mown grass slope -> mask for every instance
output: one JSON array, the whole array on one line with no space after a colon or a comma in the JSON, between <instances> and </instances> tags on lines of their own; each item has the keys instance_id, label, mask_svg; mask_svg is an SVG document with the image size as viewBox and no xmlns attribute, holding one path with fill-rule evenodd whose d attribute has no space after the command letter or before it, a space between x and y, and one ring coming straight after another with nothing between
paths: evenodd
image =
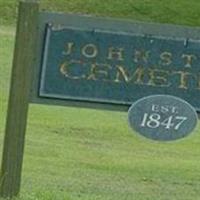
<instances>
[{"instance_id":1,"label":"mown grass slope","mask_svg":"<svg viewBox=\"0 0 200 200\"><path fill-rule=\"evenodd\" d=\"M142 0L144 1L138 0L83 0L61 0L57 1L51 0L41 0L41 9L44 9L54 11L59 11L68 12L89 14L122 18L128 18L136 20L151 21L155 22L170 23L181 24L195 26L200 26L200 11L199 13L200 2L196 0L189 0L191 1L183 0ZM17 14L17 10L18 0L0 0L0 13L1 17L0 20L0 24L14 24L16 19Z\"/></svg>"}]
</instances>

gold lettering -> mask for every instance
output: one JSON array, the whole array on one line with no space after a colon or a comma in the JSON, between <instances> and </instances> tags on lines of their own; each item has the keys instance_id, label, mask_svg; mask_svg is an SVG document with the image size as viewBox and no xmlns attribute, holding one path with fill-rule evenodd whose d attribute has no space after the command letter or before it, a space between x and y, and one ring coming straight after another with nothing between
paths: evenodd
<instances>
[{"instance_id":1,"label":"gold lettering","mask_svg":"<svg viewBox=\"0 0 200 200\"><path fill-rule=\"evenodd\" d=\"M108 60L112 60L117 59L115 60L123 61L124 60L123 57L124 49L122 48L118 48L110 47L108 50L108 57L107 58Z\"/></svg>"},{"instance_id":2,"label":"gold lettering","mask_svg":"<svg viewBox=\"0 0 200 200\"><path fill-rule=\"evenodd\" d=\"M171 74L175 74L179 75L180 79L180 83L178 87L178 88L183 89L188 89L188 80L189 76L193 75L192 74L188 72L180 71L176 71Z\"/></svg>"},{"instance_id":3,"label":"gold lettering","mask_svg":"<svg viewBox=\"0 0 200 200\"><path fill-rule=\"evenodd\" d=\"M135 63L143 62L146 63L148 62L150 51L140 50L135 50L134 57L134 59L133 59Z\"/></svg>"},{"instance_id":4,"label":"gold lettering","mask_svg":"<svg viewBox=\"0 0 200 200\"><path fill-rule=\"evenodd\" d=\"M66 46L65 44L65 50L63 51L63 55L67 55L67 56L71 54L74 46L74 43L70 42L69 43L68 42Z\"/></svg>"},{"instance_id":5,"label":"gold lettering","mask_svg":"<svg viewBox=\"0 0 200 200\"><path fill-rule=\"evenodd\" d=\"M147 84L147 85L156 86L165 87L169 87L171 85L168 81L169 72L164 70L154 69L149 69L149 74L150 78Z\"/></svg>"},{"instance_id":6,"label":"gold lettering","mask_svg":"<svg viewBox=\"0 0 200 200\"><path fill-rule=\"evenodd\" d=\"M87 58L95 58L96 57L98 53L98 49L97 49L96 45L92 44L88 44L84 46L81 50L82 55L86 57Z\"/></svg>"},{"instance_id":7,"label":"gold lettering","mask_svg":"<svg viewBox=\"0 0 200 200\"><path fill-rule=\"evenodd\" d=\"M128 83L129 82L134 81L134 83L139 84L143 84L144 72L145 74L144 68L140 67L137 68L132 75L129 74L123 67L123 66L118 65L116 66L117 70L116 77L114 81L115 82L120 82L124 81Z\"/></svg>"},{"instance_id":8,"label":"gold lettering","mask_svg":"<svg viewBox=\"0 0 200 200\"><path fill-rule=\"evenodd\" d=\"M184 59L185 63L185 67L190 68L192 67L193 61L197 59L198 58L194 55L190 54L183 54L182 57Z\"/></svg>"},{"instance_id":9,"label":"gold lettering","mask_svg":"<svg viewBox=\"0 0 200 200\"><path fill-rule=\"evenodd\" d=\"M172 53L168 52L164 52L160 54L160 59L161 59L159 63L160 64L165 66L169 66L172 62Z\"/></svg>"},{"instance_id":10,"label":"gold lettering","mask_svg":"<svg viewBox=\"0 0 200 200\"><path fill-rule=\"evenodd\" d=\"M92 64L91 65L91 69L90 74L87 79L90 80L100 80L98 79L105 81L109 81L109 70L113 69L112 68L109 64L104 64L94 63Z\"/></svg>"},{"instance_id":11,"label":"gold lettering","mask_svg":"<svg viewBox=\"0 0 200 200\"><path fill-rule=\"evenodd\" d=\"M79 79L84 79L86 76L83 74L79 76L76 76L71 74L69 69L71 68L69 67L73 67L71 66L75 67L74 65L78 64L79 65L83 64L82 63L82 62L77 60L74 60L70 61L65 61L65 62L61 64L60 69L61 74L68 78L76 80Z\"/></svg>"},{"instance_id":12,"label":"gold lettering","mask_svg":"<svg viewBox=\"0 0 200 200\"><path fill-rule=\"evenodd\" d=\"M117 72L115 82L121 82L121 77L125 82L129 82L129 76L126 71L123 67L124 66L121 66L117 65L116 68L117 68Z\"/></svg>"}]
</instances>

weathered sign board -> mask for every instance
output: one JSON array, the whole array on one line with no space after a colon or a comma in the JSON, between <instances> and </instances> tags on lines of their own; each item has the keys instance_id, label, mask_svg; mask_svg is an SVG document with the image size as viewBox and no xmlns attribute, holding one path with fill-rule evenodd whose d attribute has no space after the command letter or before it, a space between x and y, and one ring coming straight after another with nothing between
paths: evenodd
<instances>
[{"instance_id":1,"label":"weathered sign board","mask_svg":"<svg viewBox=\"0 0 200 200\"><path fill-rule=\"evenodd\" d=\"M163 94L174 95L187 101L199 111L200 109L200 57L199 53L200 47L200 29L169 25L149 24L120 20L93 17L62 14L39 11L38 1L30 0L20 2L18 23L12 73L10 94L7 119L3 158L1 173L1 180L0 195L7 197L17 195L19 191L23 154L26 123L29 103L37 103L79 106L127 111L131 104L143 97L154 94Z\"/></svg>"},{"instance_id":2,"label":"weathered sign board","mask_svg":"<svg viewBox=\"0 0 200 200\"><path fill-rule=\"evenodd\" d=\"M139 34L134 30L128 32L119 26L119 30L102 30L103 27L97 28L93 25L93 27L83 27L82 23L72 27L65 24L60 25L52 23L53 24L46 24L46 32L44 44L44 51L40 78L39 97L71 100L75 100L123 105L130 105L136 100L149 94L168 94L175 95L187 100L196 108L200 109L200 76L199 69L200 57L199 55L200 41L182 36L162 36L161 32L156 35L148 33ZM78 21L84 17L76 17ZM109 21L110 25L115 22Z\"/></svg>"},{"instance_id":3,"label":"weathered sign board","mask_svg":"<svg viewBox=\"0 0 200 200\"><path fill-rule=\"evenodd\" d=\"M200 29L169 25L152 24L138 23L129 21L98 18L87 16L68 15L43 12L39 16L39 33L37 51L37 61L34 66L34 73L31 97L30 101L38 103L44 103L70 105L119 110L127 110L134 101L146 96L156 94L165 94L177 96L187 101L198 110L200 110L200 75L199 71L200 58L199 54L200 44Z\"/></svg>"}]
</instances>

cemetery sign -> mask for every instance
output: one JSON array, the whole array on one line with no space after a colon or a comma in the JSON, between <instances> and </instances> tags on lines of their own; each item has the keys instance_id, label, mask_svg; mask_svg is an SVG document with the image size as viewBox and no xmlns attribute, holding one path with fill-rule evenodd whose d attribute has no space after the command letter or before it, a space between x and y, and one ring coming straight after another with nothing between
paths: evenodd
<instances>
[{"instance_id":1,"label":"cemetery sign","mask_svg":"<svg viewBox=\"0 0 200 200\"><path fill-rule=\"evenodd\" d=\"M44 50L40 80L39 93L39 97L43 97L60 99L107 103L121 105L130 105L135 101L149 94L169 94L178 96L188 101L199 110L200 102L196 100L200 98L200 72L199 68L200 58L199 52L200 46L200 40L188 38L185 36L167 36L147 34L138 34L133 31L126 32L121 28L117 31L98 29L94 27L82 28L82 24L73 27L65 25L50 24L46 24L46 31L44 45ZM109 25L113 24L111 20Z\"/></svg>"},{"instance_id":2,"label":"cemetery sign","mask_svg":"<svg viewBox=\"0 0 200 200\"><path fill-rule=\"evenodd\" d=\"M12 73L5 134L1 172L0 197L12 197L17 195L20 189L21 175L28 108L30 103L52 104L110 109L127 111L134 102L143 97L155 94L163 94L174 95L187 101L200 112L200 29L178 26L142 23L126 20L108 19L96 17L44 12L39 10L39 3L35 0L20 0Z\"/></svg>"}]
</instances>

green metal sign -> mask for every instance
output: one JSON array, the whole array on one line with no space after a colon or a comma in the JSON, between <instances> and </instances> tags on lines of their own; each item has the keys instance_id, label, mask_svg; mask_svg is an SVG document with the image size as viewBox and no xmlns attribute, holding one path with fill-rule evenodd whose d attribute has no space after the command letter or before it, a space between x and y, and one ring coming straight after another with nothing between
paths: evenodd
<instances>
[{"instance_id":1,"label":"green metal sign","mask_svg":"<svg viewBox=\"0 0 200 200\"><path fill-rule=\"evenodd\" d=\"M188 101L191 104L198 110L200 109L200 72L199 68L200 58L199 54L200 46L200 40L187 38L183 36L165 36L149 34L139 34L129 31L119 31L105 30L101 28L90 27L59 25L54 23L52 24L45 24L46 32L44 35L44 51L41 63L41 69L39 89L39 97L66 100L77 100L85 102L102 103L129 106L137 100L143 97L154 94L163 94L174 95Z\"/></svg>"}]
</instances>

